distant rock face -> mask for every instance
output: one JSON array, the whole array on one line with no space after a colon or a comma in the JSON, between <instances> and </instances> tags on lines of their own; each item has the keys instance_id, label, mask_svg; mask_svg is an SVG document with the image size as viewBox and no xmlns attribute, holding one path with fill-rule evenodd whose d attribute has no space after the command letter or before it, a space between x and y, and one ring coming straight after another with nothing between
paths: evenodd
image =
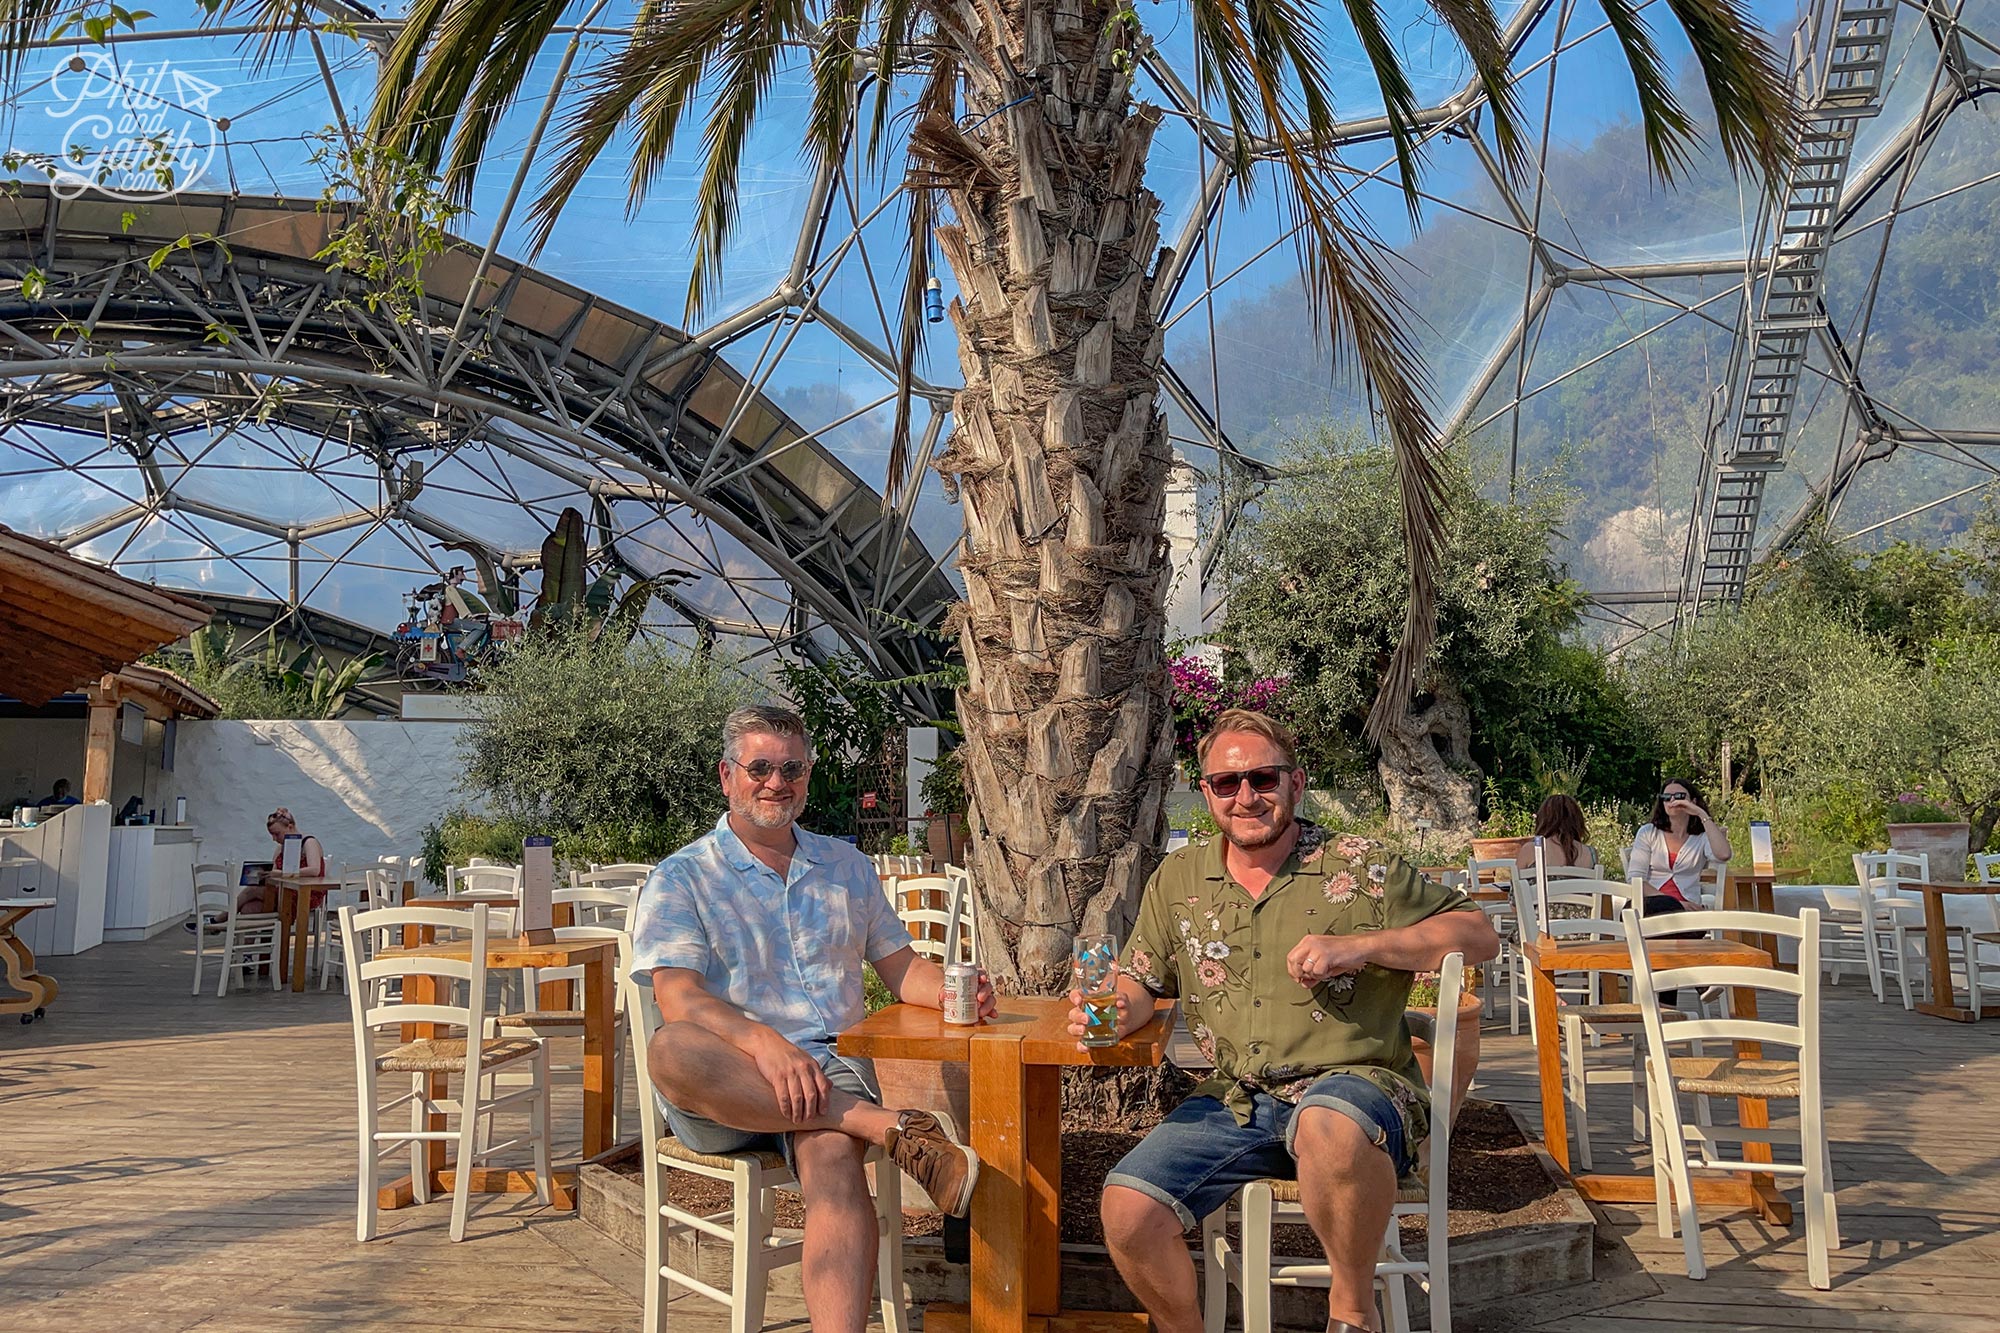
<instances>
[{"instance_id":1,"label":"distant rock face","mask_svg":"<svg viewBox=\"0 0 2000 1333\"><path fill-rule=\"evenodd\" d=\"M452 806L478 807L478 802L457 789L461 767L456 743L463 723L441 722L285 721L184 721L179 724L175 772L165 776L188 801L188 819L202 835L201 859L212 862L272 859L272 845L264 830L265 818L277 805L290 808L301 830L321 839L330 868L383 855L412 855L420 851L423 830Z\"/></svg>"}]
</instances>

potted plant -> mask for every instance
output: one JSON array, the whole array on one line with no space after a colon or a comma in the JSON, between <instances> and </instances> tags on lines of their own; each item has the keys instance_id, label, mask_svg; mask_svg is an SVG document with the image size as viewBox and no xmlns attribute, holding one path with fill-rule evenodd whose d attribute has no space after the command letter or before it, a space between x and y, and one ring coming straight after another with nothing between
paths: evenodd
<instances>
[{"instance_id":1,"label":"potted plant","mask_svg":"<svg viewBox=\"0 0 2000 1333\"><path fill-rule=\"evenodd\" d=\"M1471 855L1478 860L1513 860L1520 849L1532 841L1533 813L1524 806L1509 801L1489 779L1486 794L1489 814L1480 827L1479 834L1471 840Z\"/></svg>"},{"instance_id":2,"label":"potted plant","mask_svg":"<svg viewBox=\"0 0 2000 1333\"><path fill-rule=\"evenodd\" d=\"M1895 851L1928 855L1931 875L1941 879L1959 879L1964 877L1970 852L1971 824L1956 819L1949 811L1929 801L1920 788L1899 794L1890 807L1888 829L1890 848Z\"/></svg>"},{"instance_id":3,"label":"potted plant","mask_svg":"<svg viewBox=\"0 0 2000 1333\"><path fill-rule=\"evenodd\" d=\"M934 866L963 863L969 836L964 816L967 805L960 750L954 749L939 756L920 783L919 795L927 811L927 845Z\"/></svg>"},{"instance_id":4,"label":"potted plant","mask_svg":"<svg viewBox=\"0 0 2000 1333\"><path fill-rule=\"evenodd\" d=\"M1452 1106L1462 1108L1478 1065L1480 1053L1482 1005L1479 992L1480 976L1478 969L1467 969L1456 1016ZM1418 972L1406 1004L1415 1056L1427 1083L1433 1076L1433 1035L1436 1030L1439 974L1433 971Z\"/></svg>"}]
</instances>

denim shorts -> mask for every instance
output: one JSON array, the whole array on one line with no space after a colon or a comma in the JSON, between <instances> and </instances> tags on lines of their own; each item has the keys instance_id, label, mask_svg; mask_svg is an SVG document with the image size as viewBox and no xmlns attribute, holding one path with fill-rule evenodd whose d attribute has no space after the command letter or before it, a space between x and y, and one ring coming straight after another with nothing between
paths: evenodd
<instances>
[{"instance_id":1,"label":"denim shorts","mask_svg":"<svg viewBox=\"0 0 2000 1333\"><path fill-rule=\"evenodd\" d=\"M655 1088L655 1098L663 1112L669 1133L692 1151L717 1155L744 1152L777 1151L794 1170L792 1135L754 1132L736 1129L672 1106ZM880 1101L870 1062L836 1055L829 1041L802 1041L795 1044L817 1061L831 1086L863 1100Z\"/></svg>"},{"instance_id":2,"label":"denim shorts","mask_svg":"<svg viewBox=\"0 0 2000 1333\"><path fill-rule=\"evenodd\" d=\"M1332 1073L1311 1085L1295 1105L1258 1092L1254 1097L1250 1123L1242 1126L1223 1102L1211 1096L1191 1097L1180 1105L1114 1167L1105 1182L1133 1189L1173 1208L1184 1227L1191 1227L1230 1199L1244 1184L1261 1179L1291 1179L1297 1175L1292 1141L1299 1109L1318 1105L1349 1116L1387 1153L1400 1180L1414 1165L1399 1109L1373 1082L1354 1074Z\"/></svg>"}]
</instances>

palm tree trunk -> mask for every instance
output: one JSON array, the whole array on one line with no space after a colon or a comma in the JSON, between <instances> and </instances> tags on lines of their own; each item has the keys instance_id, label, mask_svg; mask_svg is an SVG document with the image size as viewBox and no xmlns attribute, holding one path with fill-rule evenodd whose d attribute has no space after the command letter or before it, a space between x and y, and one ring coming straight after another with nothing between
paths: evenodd
<instances>
[{"instance_id":1,"label":"palm tree trunk","mask_svg":"<svg viewBox=\"0 0 2000 1333\"><path fill-rule=\"evenodd\" d=\"M1004 990L1050 994L1068 989L1071 945L1078 930L1123 929L1159 854L1173 746L1163 643L1169 565L1163 527L1170 450L1156 401L1164 336L1155 313L1159 201L1141 182L1158 111L1132 107L1113 7L1087 0L954 0L951 21L964 70L965 129L936 118L919 127L917 151L956 216L935 235L963 295L952 304L966 386L955 402L953 435L936 465L964 507L966 600L958 626L969 679L959 694L983 958Z\"/></svg>"}]
</instances>

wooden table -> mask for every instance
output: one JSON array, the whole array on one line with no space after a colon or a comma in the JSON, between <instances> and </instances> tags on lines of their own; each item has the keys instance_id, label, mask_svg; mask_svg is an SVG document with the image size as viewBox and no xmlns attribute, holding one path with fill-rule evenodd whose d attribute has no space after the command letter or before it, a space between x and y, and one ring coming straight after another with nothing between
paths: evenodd
<instances>
[{"instance_id":1,"label":"wooden table","mask_svg":"<svg viewBox=\"0 0 2000 1333\"><path fill-rule=\"evenodd\" d=\"M519 937L488 938L488 969L582 967L580 1007L583 1013L583 1119L582 1158L587 1161L612 1147L616 943L610 939L566 940L538 943ZM532 1171L474 1167L470 1189L479 1193L532 1193L537 1188ZM408 925L401 953L470 960L470 940L436 942L429 927ZM404 1002L414 1004L444 1003L445 979L415 974L404 977ZM432 1139L425 1146L433 1192L449 1193L455 1187L455 1173L445 1169L445 1141ZM412 1204L415 1197L413 1180L406 1175L378 1190L378 1207L392 1210ZM576 1206L574 1168L553 1171L552 1191L556 1207L572 1211ZM404 1024L403 1041L449 1036L441 1024ZM432 1097L446 1096L447 1075L430 1075ZM427 1129L440 1132L446 1128L443 1115L431 1115ZM479 900L453 900L469 908Z\"/></svg>"},{"instance_id":2,"label":"wooden table","mask_svg":"<svg viewBox=\"0 0 2000 1333\"><path fill-rule=\"evenodd\" d=\"M1571 1171L1559 1040L1561 1036L1554 976L1559 972L1631 972L1632 964L1627 944L1618 940L1558 939L1544 936L1524 943L1524 954L1533 970L1532 991L1545 1146L1566 1174ZM1646 954L1655 970L1701 966L1772 967L1771 954L1738 941L1677 937L1651 941ZM1793 1211L1768 1174L1720 1178L1697 1177L1693 1181L1693 1195L1698 1203L1747 1204L1772 1223L1790 1226ZM1607 1202L1646 1203L1655 1198L1653 1175L1624 1175L1601 1172L1571 1176L1583 1196ZM1760 1098L1738 1098L1739 1123L1746 1128L1768 1128L1768 1101ZM1755 1019L1757 1012L1756 991L1749 988L1734 988L1731 1012L1738 1018ZM1771 1161L1769 1144L1745 1144L1746 1161ZM1736 1042L1739 1058L1761 1058L1761 1042Z\"/></svg>"},{"instance_id":3,"label":"wooden table","mask_svg":"<svg viewBox=\"0 0 2000 1333\"><path fill-rule=\"evenodd\" d=\"M945 1025L938 1010L897 1004L882 1009L836 1038L839 1053L864 1057L969 1062L972 1118L970 1144L982 1160L982 1171L972 1207L971 1306L933 1305L924 1316L925 1333L1108 1333L1149 1328L1145 1314L1062 1311L1058 1215L1061 1186L1061 1071L1064 1066L1151 1066L1160 1064L1173 1029L1174 1008L1161 1001L1150 1022L1116 1046L1082 1051L1067 1030L1068 1000L1001 996L999 1017L973 1028Z\"/></svg>"},{"instance_id":4,"label":"wooden table","mask_svg":"<svg viewBox=\"0 0 2000 1333\"><path fill-rule=\"evenodd\" d=\"M1806 872L1800 868L1772 868L1738 873L1725 865L1721 897L1722 910L1776 914L1775 885L1780 879L1795 879ZM1728 932L1729 936L1769 954L1773 966L1795 973L1797 964L1785 964L1779 957L1778 936L1767 932Z\"/></svg>"},{"instance_id":5,"label":"wooden table","mask_svg":"<svg viewBox=\"0 0 2000 1333\"><path fill-rule=\"evenodd\" d=\"M44 1007L53 1001L60 989L53 979L36 971L34 954L15 932L15 926L34 911L52 909L57 905L48 899L0 899L0 965L4 965L4 978L8 989L18 994L21 998L0 997L0 1014L20 1014L23 1025L43 1016Z\"/></svg>"},{"instance_id":6,"label":"wooden table","mask_svg":"<svg viewBox=\"0 0 2000 1333\"><path fill-rule=\"evenodd\" d=\"M292 948L279 954L280 979L289 978L290 989L295 992L304 991L308 962L312 895L345 888L343 879L267 873L264 882L277 890L281 938L289 931L292 937ZM412 881L404 880L401 895L407 899L414 886Z\"/></svg>"},{"instance_id":7,"label":"wooden table","mask_svg":"<svg viewBox=\"0 0 2000 1333\"><path fill-rule=\"evenodd\" d=\"M1935 881L1923 883L1902 883L1899 890L1915 890L1922 893L1924 902L1926 951L1932 985L1931 998L1914 1006L1920 1013L1961 1022L1972 1022L1984 1017L2000 1017L2000 1005L1988 1004L1977 1010L1958 1005L1951 977L1944 904L1946 895L2000 897L2000 884L1954 881ZM1977 940L1970 943L1975 955L1967 959L1969 968L1977 966Z\"/></svg>"},{"instance_id":8,"label":"wooden table","mask_svg":"<svg viewBox=\"0 0 2000 1333\"><path fill-rule=\"evenodd\" d=\"M280 951L279 963L281 979L288 978L292 992L303 992L307 974L312 894L341 889L344 883L338 878L314 877L268 873L265 877L265 885L277 889L281 940L288 931L292 937L292 949Z\"/></svg>"}]
</instances>

